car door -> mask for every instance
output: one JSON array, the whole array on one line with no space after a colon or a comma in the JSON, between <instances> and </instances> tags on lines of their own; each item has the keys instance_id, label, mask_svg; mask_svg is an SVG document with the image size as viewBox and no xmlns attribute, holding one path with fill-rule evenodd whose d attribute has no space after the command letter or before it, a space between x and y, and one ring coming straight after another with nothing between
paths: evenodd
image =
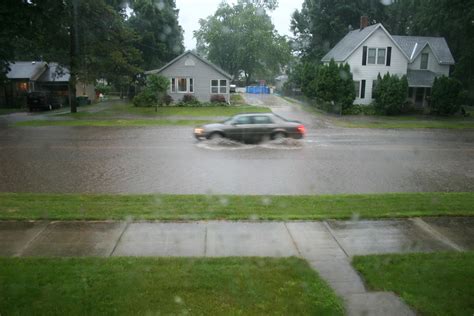
<instances>
[{"instance_id":1,"label":"car door","mask_svg":"<svg viewBox=\"0 0 474 316\"><path fill-rule=\"evenodd\" d=\"M228 129L227 133L227 137L233 140L240 141L245 141L248 128L251 126L251 117L249 116L237 116L231 123L231 127Z\"/></svg>"},{"instance_id":2,"label":"car door","mask_svg":"<svg viewBox=\"0 0 474 316\"><path fill-rule=\"evenodd\" d=\"M274 125L274 123L271 117L267 115L253 115L252 118L252 127L248 131L247 136L249 139L249 141L256 142L262 141L264 139L269 137Z\"/></svg>"}]
</instances>

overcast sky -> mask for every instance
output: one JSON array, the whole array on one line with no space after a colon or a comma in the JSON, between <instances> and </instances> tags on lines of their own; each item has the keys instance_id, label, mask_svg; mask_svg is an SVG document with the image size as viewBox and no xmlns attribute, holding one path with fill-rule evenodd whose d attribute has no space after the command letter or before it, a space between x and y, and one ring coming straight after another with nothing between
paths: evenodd
<instances>
[{"instance_id":1,"label":"overcast sky","mask_svg":"<svg viewBox=\"0 0 474 316\"><path fill-rule=\"evenodd\" d=\"M222 0L176 0L176 5L179 10L179 21L185 32L184 35L184 42L186 50L195 48L196 44L195 40L193 37L193 31L199 29L199 24L198 22L200 18L205 18L214 13ZM279 6L275 11L270 14L276 29L281 35L291 35L289 28L290 26L291 14L297 9L301 8L303 0L279 0ZM233 3L236 1L228 0L227 3Z\"/></svg>"}]
</instances>

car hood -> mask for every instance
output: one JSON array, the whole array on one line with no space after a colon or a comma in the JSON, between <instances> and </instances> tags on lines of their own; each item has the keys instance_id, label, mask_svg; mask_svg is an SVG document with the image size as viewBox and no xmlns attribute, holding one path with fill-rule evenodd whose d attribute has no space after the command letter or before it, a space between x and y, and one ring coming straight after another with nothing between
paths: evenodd
<instances>
[{"instance_id":1,"label":"car hood","mask_svg":"<svg viewBox=\"0 0 474 316\"><path fill-rule=\"evenodd\" d=\"M225 127L227 125L220 123L211 123L209 124L203 125L202 127L207 130L212 130L221 129Z\"/></svg>"}]
</instances>

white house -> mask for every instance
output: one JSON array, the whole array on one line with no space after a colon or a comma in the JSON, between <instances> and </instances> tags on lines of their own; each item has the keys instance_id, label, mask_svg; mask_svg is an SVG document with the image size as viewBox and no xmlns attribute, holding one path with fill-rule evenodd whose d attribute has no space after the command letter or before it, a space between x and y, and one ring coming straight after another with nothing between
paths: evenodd
<instances>
[{"instance_id":1,"label":"white house","mask_svg":"<svg viewBox=\"0 0 474 316\"><path fill-rule=\"evenodd\" d=\"M193 95L198 100L202 102L209 102L212 95L223 95L228 103L230 100L230 83L232 76L220 68L191 51L187 51L167 64L162 68L145 72L145 74L158 74L163 76L169 78L170 84L168 94L173 98L174 102L178 102L182 100L184 95L189 94Z\"/></svg>"},{"instance_id":2,"label":"white house","mask_svg":"<svg viewBox=\"0 0 474 316\"><path fill-rule=\"evenodd\" d=\"M409 83L409 97L417 107L426 105L426 99L431 93L431 88L436 77L444 75L449 77L450 66L454 64L454 60L445 39L441 37L393 36L380 24L368 26L368 17L361 17L361 28L350 32L322 58L323 63L328 63L332 58L338 63L346 63L350 65L355 84L356 94L355 104L369 104L373 101L372 92L377 80L378 73L382 76L387 73L394 74L401 76L406 75Z\"/></svg>"}]
</instances>

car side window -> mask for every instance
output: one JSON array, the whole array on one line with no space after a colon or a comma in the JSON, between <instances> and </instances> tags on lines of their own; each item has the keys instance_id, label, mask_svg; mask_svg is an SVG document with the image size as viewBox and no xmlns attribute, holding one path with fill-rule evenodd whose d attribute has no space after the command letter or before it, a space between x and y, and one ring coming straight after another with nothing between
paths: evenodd
<instances>
[{"instance_id":1,"label":"car side window","mask_svg":"<svg viewBox=\"0 0 474 316\"><path fill-rule=\"evenodd\" d=\"M239 117L234 120L234 124L238 125L247 124L251 124L251 118L248 116L241 116L243 117Z\"/></svg>"},{"instance_id":2,"label":"car side window","mask_svg":"<svg viewBox=\"0 0 474 316\"><path fill-rule=\"evenodd\" d=\"M268 116L254 116L253 119L253 124L272 124L274 123L272 119Z\"/></svg>"}]
</instances>

